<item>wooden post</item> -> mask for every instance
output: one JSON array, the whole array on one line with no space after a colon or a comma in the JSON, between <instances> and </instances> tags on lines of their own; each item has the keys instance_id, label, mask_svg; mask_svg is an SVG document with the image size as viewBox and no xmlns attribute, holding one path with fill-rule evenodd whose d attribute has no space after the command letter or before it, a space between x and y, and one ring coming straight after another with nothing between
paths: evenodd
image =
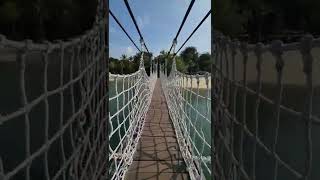
<instances>
[{"instance_id":1,"label":"wooden post","mask_svg":"<svg viewBox=\"0 0 320 180\"><path fill-rule=\"evenodd\" d=\"M160 59L158 57L157 62L157 78L160 78Z\"/></svg>"}]
</instances>

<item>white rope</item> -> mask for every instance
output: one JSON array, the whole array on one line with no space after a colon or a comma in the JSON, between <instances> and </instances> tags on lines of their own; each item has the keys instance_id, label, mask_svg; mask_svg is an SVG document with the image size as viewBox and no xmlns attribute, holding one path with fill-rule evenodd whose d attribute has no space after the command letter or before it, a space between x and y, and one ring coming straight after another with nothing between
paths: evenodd
<instances>
[{"instance_id":1,"label":"white rope","mask_svg":"<svg viewBox=\"0 0 320 180\"><path fill-rule=\"evenodd\" d=\"M212 98L214 98L214 105L212 108L212 112L214 119L214 133L213 137L215 152L214 150L213 169L215 179L238 179L238 177L249 180L258 178L259 169L257 164L261 164L261 153L268 155L268 157L265 168L271 169L269 179L277 179L287 177L299 179L312 179L315 170L312 166L315 161L312 154L315 152L316 140L312 135L311 130L316 131L320 123L319 118L313 110L314 89L315 85L314 74L317 70L314 61L314 50L320 46L320 38L316 39L309 35L302 37L300 42L290 43L286 44L276 40L269 44L249 44L228 38L221 33L215 31L215 55L212 72L215 86L212 92ZM297 89L302 89L304 94L304 106L299 111L287 103L284 97L290 95L285 93L286 84L284 72L288 74L290 67L288 64L289 53L301 54L302 67L299 71L304 74L305 79L301 82L297 82ZM274 70L276 77L272 83L273 89L263 90L264 85L266 81L263 76L266 69L271 68L264 63L274 63ZM284 122L289 116L296 117L289 122L295 124L297 120L306 123L293 132L287 131L283 134L285 130L280 128L280 121ZM280 146L280 140L289 133L296 133L296 138L305 140L302 144L285 144L286 148L282 145ZM284 152L297 146L305 150L298 153L304 154L304 160L297 158L295 162L287 160L295 156L291 154L283 155L280 151ZM265 121L264 116L268 117L267 121L272 122L272 126L264 126L261 131L261 122ZM261 108L272 109L271 115L265 113ZM268 142L266 136L259 131L269 132L267 137L272 137L270 142ZM266 92L273 92L273 97L266 97ZM247 115L248 108L252 111L253 116ZM266 58L268 53L272 54L272 58ZM241 76L236 78L237 72L241 72ZM256 66L250 67L251 62L254 62ZM236 65L236 62L241 62L241 67ZM306 131L301 135L300 130ZM285 170L287 176L283 176ZM282 124L283 128L288 125ZM247 156L248 151L251 157ZM253 72L257 75L249 74ZM269 106L261 105L259 104L266 104ZM253 83L255 88L251 87ZM242 98L239 101L238 96Z\"/></svg>"},{"instance_id":2,"label":"white rope","mask_svg":"<svg viewBox=\"0 0 320 180\"><path fill-rule=\"evenodd\" d=\"M168 78L164 73L161 73L161 82L167 102L170 116L172 120L181 152L186 164L191 179L201 179L210 178L211 174L211 119L210 114L211 98L210 94L211 90L211 75L208 73L204 75L187 75L177 71L175 59L173 59L172 69ZM205 82L204 87L200 87L200 81Z\"/></svg>"},{"instance_id":3,"label":"white rope","mask_svg":"<svg viewBox=\"0 0 320 180\"><path fill-rule=\"evenodd\" d=\"M143 52L142 52L139 69L137 72L125 75L120 75L110 74L109 77L113 80L114 84L115 92L110 94L109 100L110 108L109 121L110 125L109 136L110 146L109 160L111 164L110 169L110 176L111 180L116 180L123 179L127 171L133 160L133 156L138 144L144 125L146 114L149 108L154 87L156 80L156 74L151 71L150 77L149 78L144 68L143 57ZM112 110L114 107L116 110Z\"/></svg>"},{"instance_id":4,"label":"white rope","mask_svg":"<svg viewBox=\"0 0 320 180\"><path fill-rule=\"evenodd\" d=\"M106 98L108 94L106 86L108 76L106 63L105 30L107 23L105 16L104 1L99 1L97 11L96 21L91 29L84 34L68 41L35 43L30 40L20 42L10 40L0 34L0 48L16 50L17 61L11 63L19 68L16 76L19 86L19 94L4 91L6 95L14 100L20 98L19 107L11 110L0 110L0 130L11 135L18 132L24 135L14 139L24 147L18 150L16 146L1 143L0 160L0 179L6 180L19 178L32 179L38 178L43 179L91 179L106 178L107 174L106 166L108 161L105 155L107 148L107 115L106 111L107 103ZM36 94L32 91L37 92L35 83L41 84L43 90ZM38 69L31 69L29 64L34 64ZM39 113L36 109L43 106L44 110ZM17 87L8 85L14 92ZM19 124L19 128L12 126L13 123ZM41 78L35 80L35 73ZM14 156L7 153L13 150ZM52 99L59 99L58 103ZM53 78L52 72L56 73Z\"/></svg>"}]
</instances>

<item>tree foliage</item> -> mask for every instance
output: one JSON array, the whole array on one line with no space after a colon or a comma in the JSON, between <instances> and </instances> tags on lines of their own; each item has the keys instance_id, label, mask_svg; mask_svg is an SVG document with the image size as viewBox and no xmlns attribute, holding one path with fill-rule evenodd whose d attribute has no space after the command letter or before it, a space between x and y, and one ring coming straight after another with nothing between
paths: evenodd
<instances>
[{"instance_id":1,"label":"tree foliage","mask_svg":"<svg viewBox=\"0 0 320 180\"><path fill-rule=\"evenodd\" d=\"M189 73L194 73L200 70L198 61L199 57L199 53L198 53L196 48L194 47L186 47L181 53L180 55L185 64L189 65L187 69Z\"/></svg>"},{"instance_id":2,"label":"tree foliage","mask_svg":"<svg viewBox=\"0 0 320 180\"><path fill-rule=\"evenodd\" d=\"M210 72L211 68L211 60L210 62L211 57L209 53L204 53L199 55L198 50L194 47L186 47L182 53L176 56L176 66L178 71L189 74L194 74L200 71L205 71ZM132 73L138 70L140 61L141 53L137 53L137 54L133 56L128 58L127 56L123 55L119 58L121 59L110 58L110 72L116 74L120 74L124 73L125 74ZM160 63L163 68L167 63L167 73L171 72L172 65L173 59L173 54L169 54L163 50L160 54L153 59L154 64ZM150 61L152 54L145 53L144 62L147 73L151 72L150 71Z\"/></svg>"},{"instance_id":3,"label":"tree foliage","mask_svg":"<svg viewBox=\"0 0 320 180\"><path fill-rule=\"evenodd\" d=\"M231 36L233 36L243 32L244 31L244 27L243 26L245 22L245 16L239 12L239 6L233 1L235 0L225 0L221 1L213 1L213 23L213 27Z\"/></svg>"},{"instance_id":4,"label":"tree foliage","mask_svg":"<svg viewBox=\"0 0 320 180\"><path fill-rule=\"evenodd\" d=\"M18 40L27 39L40 40L47 39L51 40L56 39L63 39L78 35L84 32L84 31L92 26L95 17L97 4L97 0L89 0L91 1L83 0L2 0L0 3L0 33L9 37L7 38Z\"/></svg>"},{"instance_id":5,"label":"tree foliage","mask_svg":"<svg viewBox=\"0 0 320 180\"><path fill-rule=\"evenodd\" d=\"M186 47L180 54L176 56L176 66L178 71L189 74L194 74L200 71L204 71L209 72L211 71L211 60L210 62L211 57L209 53L204 53L199 55L198 50L194 47ZM118 59L113 58L109 58L109 71L114 74L127 74L132 73L138 70L140 62L141 53L138 53L131 57L123 55ZM163 50L160 54L153 59L155 64L159 62L164 68L166 60L167 62L167 67L168 73L171 71L173 59L173 55L168 53ZM150 65L152 54L144 53L144 63L147 73L151 72L150 71Z\"/></svg>"},{"instance_id":6,"label":"tree foliage","mask_svg":"<svg viewBox=\"0 0 320 180\"><path fill-rule=\"evenodd\" d=\"M134 72L138 70L140 63L141 53L138 53L131 57L129 57L126 55L125 54L121 55L120 59L118 59L111 57L109 59L109 71L114 74L129 74ZM144 61L144 65L147 73L149 74L150 68L150 61L152 57L152 53L150 53L144 52L144 58L143 56Z\"/></svg>"},{"instance_id":7,"label":"tree foliage","mask_svg":"<svg viewBox=\"0 0 320 180\"><path fill-rule=\"evenodd\" d=\"M205 54L201 54L199 57L199 58L198 62L200 71L205 71L210 72L211 70L211 63L210 58L211 60L211 55L208 53L203 53Z\"/></svg>"},{"instance_id":8,"label":"tree foliage","mask_svg":"<svg viewBox=\"0 0 320 180\"><path fill-rule=\"evenodd\" d=\"M221 31L229 36L238 37L242 34L248 34L248 41L269 41L275 36L282 36L288 38L289 36L293 36L307 32L315 34L320 34L320 26L319 22L320 16L320 0L239 0L224 0L222 1L213 1L214 15L214 28Z\"/></svg>"}]
</instances>

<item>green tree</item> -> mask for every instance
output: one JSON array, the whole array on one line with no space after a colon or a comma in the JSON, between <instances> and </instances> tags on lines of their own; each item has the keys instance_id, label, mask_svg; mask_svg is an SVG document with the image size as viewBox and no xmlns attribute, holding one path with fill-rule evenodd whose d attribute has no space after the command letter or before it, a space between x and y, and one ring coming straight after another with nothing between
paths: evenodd
<instances>
[{"instance_id":1,"label":"green tree","mask_svg":"<svg viewBox=\"0 0 320 180\"><path fill-rule=\"evenodd\" d=\"M176 66L178 71L185 73L195 73L199 71L210 71L210 54L208 53L201 54L199 58L199 56L198 50L194 47L186 47L181 53L180 55L176 55ZM171 71L172 65L173 54L168 55L166 51L162 50L160 53L155 59L156 61L161 63L163 68L165 64L165 62L167 62L167 69L168 75ZM163 69L160 70L163 71Z\"/></svg>"},{"instance_id":2,"label":"green tree","mask_svg":"<svg viewBox=\"0 0 320 180\"><path fill-rule=\"evenodd\" d=\"M233 0L215 0L212 5L213 7L213 17L214 29L218 30L230 36L234 36L239 35L239 34L244 32L244 26L246 19L246 15L239 12L239 8L237 3Z\"/></svg>"},{"instance_id":3,"label":"green tree","mask_svg":"<svg viewBox=\"0 0 320 180\"><path fill-rule=\"evenodd\" d=\"M199 57L199 67L200 71L205 71L210 72L211 70L211 55L208 53L203 53L205 54L201 54Z\"/></svg>"},{"instance_id":4,"label":"green tree","mask_svg":"<svg viewBox=\"0 0 320 180\"><path fill-rule=\"evenodd\" d=\"M127 55L123 54L122 53L120 60L127 60Z\"/></svg>"},{"instance_id":5,"label":"green tree","mask_svg":"<svg viewBox=\"0 0 320 180\"><path fill-rule=\"evenodd\" d=\"M163 69L162 70L163 72L165 67L166 69L167 74L168 76L171 71L172 63L173 54L167 54L169 53L165 51L161 51L160 54L160 61L162 65Z\"/></svg>"},{"instance_id":6,"label":"green tree","mask_svg":"<svg viewBox=\"0 0 320 180\"><path fill-rule=\"evenodd\" d=\"M176 64L177 70L183 73L187 73L187 67L183 60L180 56L177 56L176 59Z\"/></svg>"},{"instance_id":7,"label":"green tree","mask_svg":"<svg viewBox=\"0 0 320 180\"><path fill-rule=\"evenodd\" d=\"M132 73L138 70L139 69L141 53L137 53L133 56L129 57L126 55L125 54L121 55L120 60L115 58L110 57L109 60L109 71L114 74L127 74ZM149 75L150 65L150 61L152 57L152 53L146 53L145 51L144 56L144 63L146 71Z\"/></svg>"},{"instance_id":8,"label":"green tree","mask_svg":"<svg viewBox=\"0 0 320 180\"><path fill-rule=\"evenodd\" d=\"M2 0L0 3L0 33L6 35L10 39L21 40L26 38L36 40L48 39L48 40L69 38L83 33L87 29L91 28L94 22L95 18L97 4L97 0L88 1L86 0Z\"/></svg>"},{"instance_id":9,"label":"green tree","mask_svg":"<svg viewBox=\"0 0 320 180\"><path fill-rule=\"evenodd\" d=\"M124 54L122 54L120 59L121 73L122 74L127 73L125 66L126 65L128 65L124 62L127 61L127 56Z\"/></svg>"},{"instance_id":10,"label":"green tree","mask_svg":"<svg viewBox=\"0 0 320 180\"><path fill-rule=\"evenodd\" d=\"M121 74L122 70L121 63L120 65L120 60L119 60L115 58L110 57L109 60L109 71L114 74Z\"/></svg>"},{"instance_id":11,"label":"green tree","mask_svg":"<svg viewBox=\"0 0 320 180\"><path fill-rule=\"evenodd\" d=\"M122 60L123 67L124 69L124 73L127 74L135 72L134 68L133 67L133 63L131 63L127 58L126 60Z\"/></svg>"},{"instance_id":12,"label":"green tree","mask_svg":"<svg viewBox=\"0 0 320 180\"><path fill-rule=\"evenodd\" d=\"M187 69L189 73L194 73L198 71L199 69L198 62L197 64L199 53L198 54L197 49L194 47L186 47L181 53L180 55L183 61L187 66L188 67Z\"/></svg>"},{"instance_id":13,"label":"green tree","mask_svg":"<svg viewBox=\"0 0 320 180\"><path fill-rule=\"evenodd\" d=\"M150 53L144 52L144 58L143 56L144 64L145 68L147 73L149 74L150 70L150 62L152 58L153 54L152 56L152 53ZM132 64L134 70L137 71L139 69L141 54L141 52L136 53L133 57L133 61L132 59L133 66Z\"/></svg>"}]
</instances>

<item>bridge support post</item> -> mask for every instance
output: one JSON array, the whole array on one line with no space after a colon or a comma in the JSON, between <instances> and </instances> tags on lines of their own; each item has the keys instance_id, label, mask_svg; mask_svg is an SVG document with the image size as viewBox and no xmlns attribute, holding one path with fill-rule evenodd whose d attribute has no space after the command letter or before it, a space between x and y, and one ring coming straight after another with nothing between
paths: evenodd
<instances>
[{"instance_id":1,"label":"bridge support post","mask_svg":"<svg viewBox=\"0 0 320 180\"><path fill-rule=\"evenodd\" d=\"M157 78L160 78L160 59L157 59Z\"/></svg>"},{"instance_id":2,"label":"bridge support post","mask_svg":"<svg viewBox=\"0 0 320 180\"><path fill-rule=\"evenodd\" d=\"M165 64L164 71L165 76L167 77L167 70L168 72L167 65L167 60L165 60Z\"/></svg>"},{"instance_id":3,"label":"bridge support post","mask_svg":"<svg viewBox=\"0 0 320 180\"><path fill-rule=\"evenodd\" d=\"M153 62L151 58L150 59L150 77L153 73Z\"/></svg>"}]
</instances>

